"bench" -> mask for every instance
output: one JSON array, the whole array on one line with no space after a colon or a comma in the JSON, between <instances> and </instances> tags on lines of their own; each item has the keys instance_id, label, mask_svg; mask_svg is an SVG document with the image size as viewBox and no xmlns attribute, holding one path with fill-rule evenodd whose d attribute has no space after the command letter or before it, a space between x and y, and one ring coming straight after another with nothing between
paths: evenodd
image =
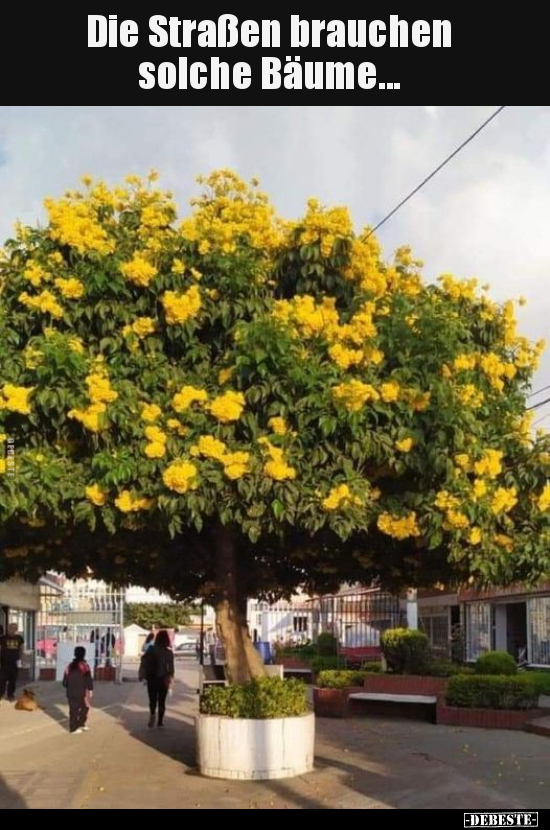
<instances>
[{"instance_id":1,"label":"bench","mask_svg":"<svg viewBox=\"0 0 550 830\"><path fill-rule=\"evenodd\" d=\"M403 705L403 711L399 713L405 717L409 717L425 719L435 723L436 713L437 695L388 693L384 692L357 692L349 695L347 702L347 714L356 714L358 705L363 703L372 704L376 714L387 715L395 714L394 705Z\"/></svg>"},{"instance_id":2,"label":"bench","mask_svg":"<svg viewBox=\"0 0 550 830\"><path fill-rule=\"evenodd\" d=\"M290 678L303 679L307 683L311 683L313 678L313 673L311 668L285 667L283 673L285 679Z\"/></svg>"},{"instance_id":3,"label":"bench","mask_svg":"<svg viewBox=\"0 0 550 830\"><path fill-rule=\"evenodd\" d=\"M225 676L224 666L213 666L205 665L200 667L199 674L199 686L198 693L201 694L206 687L214 685L223 686L228 686Z\"/></svg>"},{"instance_id":4,"label":"bench","mask_svg":"<svg viewBox=\"0 0 550 830\"><path fill-rule=\"evenodd\" d=\"M342 647L339 653L345 660L346 668L360 668L364 663L373 662L379 662L382 658L382 652L380 646L365 646L361 647Z\"/></svg>"},{"instance_id":5,"label":"bench","mask_svg":"<svg viewBox=\"0 0 550 830\"><path fill-rule=\"evenodd\" d=\"M437 696L427 695L408 695L368 692L354 693L349 696L349 699L371 701L378 701L404 703L436 704L437 700Z\"/></svg>"}]
</instances>

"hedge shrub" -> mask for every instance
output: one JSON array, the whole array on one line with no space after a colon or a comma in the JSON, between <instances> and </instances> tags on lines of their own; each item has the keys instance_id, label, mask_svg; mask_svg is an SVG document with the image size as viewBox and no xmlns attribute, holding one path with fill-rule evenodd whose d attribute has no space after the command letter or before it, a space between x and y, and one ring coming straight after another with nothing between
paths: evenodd
<instances>
[{"instance_id":1,"label":"hedge shrub","mask_svg":"<svg viewBox=\"0 0 550 830\"><path fill-rule=\"evenodd\" d=\"M342 689L353 686L363 686L366 677L369 672L358 670L329 670L320 672L317 681L317 685L322 688Z\"/></svg>"},{"instance_id":2,"label":"hedge shrub","mask_svg":"<svg viewBox=\"0 0 550 830\"><path fill-rule=\"evenodd\" d=\"M527 675L517 676L473 675L475 676L457 675L450 679L446 695L447 703L452 706L468 708L482 708L516 710L536 708L539 694L536 681Z\"/></svg>"},{"instance_id":3,"label":"hedge shrub","mask_svg":"<svg viewBox=\"0 0 550 830\"><path fill-rule=\"evenodd\" d=\"M430 660L428 639L426 635L418 630L400 628L387 630L382 634L381 644L388 668L391 672L399 674L423 674L428 672Z\"/></svg>"},{"instance_id":4,"label":"hedge shrub","mask_svg":"<svg viewBox=\"0 0 550 830\"><path fill-rule=\"evenodd\" d=\"M383 669L383 666L381 662L366 662L361 665L361 671L372 674L373 673L382 673Z\"/></svg>"},{"instance_id":5,"label":"hedge shrub","mask_svg":"<svg viewBox=\"0 0 550 830\"><path fill-rule=\"evenodd\" d=\"M200 714L214 715L237 719L270 719L299 716L309 712L306 685L298 680L283 680L273 677L256 680L244 685L214 686L207 687L200 698Z\"/></svg>"},{"instance_id":6,"label":"hedge shrub","mask_svg":"<svg viewBox=\"0 0 550 830\"><path fill-rule=\"evenodd\" d=\"M537 686L540 695L550 696L550 671L540 670L542 671L529 671L526 675L534 680Z\"/></svg>"},{"instance_id":7,"label":"hedge shrub","mask_svg":"<svg viewBox=\"0 0 550 830\"><path fill-rule=\"evenodd\" d=\"M334 635L328 632L320 633L317 640L317 651L319 656L333 656L337 654L338 648L338 640Z\"/></svg>"},{"instance_id":8,"label":"hedge shrub","mask_svg":"<svg viewBox=\"0 0 550 830\"><path fill-rule=\"evenodd\" d=\"M335 669L333 670L345 668L345 661L343 657L333 656L318 656L312 658L308 661L314 674L318 674L320 671Z\"/></svg>"},{"instance_id":9,"label":"hedge shrub","mask_svg":"<svg viewBox=\"0 0 550 830\"><path fill-rule=\"evenodd\" d=\"M502 651L492 651L481 655L477 660L475 667L476 674L483 675L516 675L518 670L516 662L512 656L506 652Z\"/></svg>"}]
</instances>

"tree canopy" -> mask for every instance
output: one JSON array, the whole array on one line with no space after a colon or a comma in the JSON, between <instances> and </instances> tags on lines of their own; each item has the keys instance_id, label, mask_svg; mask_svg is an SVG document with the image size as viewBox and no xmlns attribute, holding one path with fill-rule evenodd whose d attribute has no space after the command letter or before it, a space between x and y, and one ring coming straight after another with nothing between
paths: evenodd
<instances>
[{"instance_id":1,"label":"tree canopy","mask_svg":"<svg viewBox=\"0 0 550 830\"><path fill-rule=\"evenodd\" d=\"M203 191L187 217L179 221L171 194L158 190L152 173L146 181L131 175L120 188L84 177L84 190L46 201L47 223L36 227L19 227L6 245L0 267L0 434L15 441L15 478L0 460L0 574L37 573L47 568L165 589L180 597L215 597L237 568L243 594L277 595L300 585L322 590L345 580L380 578L388 585L467 579L491 583L535 579L549 573L550 445L546 435L532 433L525 403L542 346L517 335L513 302L495 303L477 282L444 275L433 285L422 280L419 263L405 246L386 262L370 229L356 233L347 210L311 201L298 221L281 220L258 187L223 169L202 180ZM238 553L219 567L220 532Z\"/></svg>"},{"instance_id":2,"label":"tree canopy","mask_svg":"<svg viewBox=\"0 0 550 830\"><path fill-rule=\"evenodd\" d=\"M191 618L190 607L178 604L156 603L127 603L124 608L124 619L125 625L136 624L148 630L159 629L172 629L190 624Z\"/></svg>"}]
</instances>

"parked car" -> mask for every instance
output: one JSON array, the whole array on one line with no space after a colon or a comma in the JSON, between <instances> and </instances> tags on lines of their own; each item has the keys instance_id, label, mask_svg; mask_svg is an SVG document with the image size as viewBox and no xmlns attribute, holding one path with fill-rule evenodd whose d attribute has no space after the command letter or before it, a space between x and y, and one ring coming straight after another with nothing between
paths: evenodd
<instances>
[{"instance_id":1,"label":"parked car","mask_svg":"<svg viewBox=\"0 0 550 830\"><path fill-rule=\"evenodd\" d=\"M177 659L177 657L190 657L197 658L197 644L194 642L184 642L177 645L174 649L174 655Z\"/></svg>"}]
</instances>

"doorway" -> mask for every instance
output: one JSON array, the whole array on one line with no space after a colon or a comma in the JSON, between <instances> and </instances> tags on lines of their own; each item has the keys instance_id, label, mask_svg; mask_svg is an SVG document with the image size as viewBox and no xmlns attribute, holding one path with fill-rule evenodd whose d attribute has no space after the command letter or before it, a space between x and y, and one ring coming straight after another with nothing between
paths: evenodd
<instances>
[{"instance_id":1,"label":"doorway","mask_svg":"<svg viewBox=\"0 0 550 830\"><path fill-rule=\"evenodd\" d=\"M528 645L527 626L527 606L526 602L506 603L506 649L514 658L518 662L527 662L527 649Z\"/></svg>"}]
</instances>

